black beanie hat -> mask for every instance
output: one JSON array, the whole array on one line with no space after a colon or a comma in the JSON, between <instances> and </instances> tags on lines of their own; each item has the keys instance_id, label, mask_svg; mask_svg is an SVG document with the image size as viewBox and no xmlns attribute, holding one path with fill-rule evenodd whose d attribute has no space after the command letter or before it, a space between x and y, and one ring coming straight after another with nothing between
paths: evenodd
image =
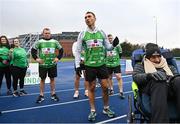
<instances>
[{"instance_id":1,"label":"black beanie hat","mask_svg":"<svg viewBox=\"0 0 180 124\"><path fill-rule=\"evenodd\" d=\"M149 58L153 55L161 55L161 52L157 44L152 43L148 43L145 48L145 52L146 58Z\"/></svg>"}]
</instances>

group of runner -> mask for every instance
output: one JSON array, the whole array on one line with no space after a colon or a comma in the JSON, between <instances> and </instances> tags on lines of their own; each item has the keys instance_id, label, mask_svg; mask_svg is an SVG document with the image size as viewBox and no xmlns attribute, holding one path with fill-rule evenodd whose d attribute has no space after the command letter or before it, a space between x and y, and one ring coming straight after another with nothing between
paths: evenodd
<instances>
[{"instance_id":1,"label":"group of runner","mask_svg":"<svg viewBox=\"0 0 180 124\"><path fill-rule=\"evenodd\" d=\"M85 22L87 26L87 30L80 32L77 41L73 46L74 48L73 54L75 58L75 82L74 80L75 88L75 92L73 96L75 98L79 98L79 82L82 75L82 71L84 72L85 84L85 95L89 98L90 108L90 112L88 116L88 121L94 121L96 117L95 98L95 90L97 79L100 80L102 91L103 103L104 101L103 113L110 117L110 118L115 116L115 113L110 109L109 104L109 95L112 95L114 92L113 87L112 74L115 73L116 78L118 81L119 90L119 94L120 98L124 99L125 97L123 93L123 85L120 66L120 59L122 54L122 50L118 38L114 38L111 34L107 36L103 30L98 29L95 25L96 17L93 12L87 12L85 15ZM40 103L44 101L44 93L45 81L47 74L50 79L51 99L55 101L59 101L59 97L56 95L55 88L55 77L57 77L57 62L62 58L63 54L63 49L59 42L51 38L51 32L49 28L44 28L42 32L42 39L36 41L31 50L31 54L35 61L39 63L39 67L40 87L40 93L35 103ZM24 49L20 47L19 41L16 37L13 42L14 48L10 48L8 41L6 37L2 36L1 38L0 51L0 86L2 83L3 76L5 73L8 92L6 93L11 94L11 74L12 72L13 80L13 86L14 90L13 92L13 96L17 96L27 94L23 88L24 86L24 79L28 65L27 54ZM20 84L20 93L17 89L18 79Z\"/></svg>"}]
</instances>

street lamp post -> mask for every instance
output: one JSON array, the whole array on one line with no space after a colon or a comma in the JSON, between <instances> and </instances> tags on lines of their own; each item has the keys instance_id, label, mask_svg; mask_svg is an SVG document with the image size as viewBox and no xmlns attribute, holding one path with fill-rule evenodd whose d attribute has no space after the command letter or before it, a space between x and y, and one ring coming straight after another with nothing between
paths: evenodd
<instances>
[{"instance_id":1,"label":"street lamp post","mask_svg":"<svg viewBox=\"0 0 180 124\"><path fill-rule=\"evenodd\" d=\"M157 18L158 17L154 16L155 22L155 35L156 39L155 37L156 41L156 45L157 43Z\"/></svg>"}]
</instances>

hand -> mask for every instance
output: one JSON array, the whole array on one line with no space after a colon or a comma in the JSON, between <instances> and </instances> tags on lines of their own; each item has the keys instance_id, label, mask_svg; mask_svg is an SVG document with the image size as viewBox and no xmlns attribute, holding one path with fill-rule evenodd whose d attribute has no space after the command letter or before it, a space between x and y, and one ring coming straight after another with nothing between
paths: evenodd
<instances>
[{"instance_id":1,"label":"hand","mask_svg":"<svg viewBox=\"0 0 180 124\"><path fill-rule=\"evenodd\" d=\"M119 40L118 37L114 37L116 38L113 40L113 47L115 47L119 44Z\"/></svg>"},{"instance_id":2,"label":"hand","mask_svg":"<svg viewBox=\"0 0 180 124\"><path fill-rule=\"evenodd\" d=\"M56 58L52 61L55 63L56 63L60 60L57 58Z\"/></svg>"},{"instance_id":3,"label":"hand","mask_svg":"<svg viewBox=\"0 0 180 124\"><path fill-rule=\"evenodd\" d=\"M80 77L81 77L82 71L80 67L79 67L77 68L76 69L76 74Z\"/></svg>"},{"instance_id":4,"label":"hand","mask_svg":"<svg viewBox=\"0 0 180 124\"><path fill-rule=\"evenodd\" d=\"M12 53L13 52L13 48L12 47L9 51Z\"/></svg>"},{"instance_id":5,"label":"hand","mask_svg":"<svg viewBox=\"0 0 180 124\"><path fill-rule=\"evenodd\" d=\"M167 78L167 82L172 82L175 78L180 77L180 74L177 74L173 76L168 76Z\"/></svg>"},{"instance_id":6,"label":"hand","mask_svg":"<svg viewBox=\"0 0 180 124\"><path fill-rule=\"evenodd\" d=\"M152 73L151 75L154 80L159 81L166 81L167 80L167 76L165 72L159 71Z\"/></svg>"},{"instance_id":7,"label":"hand","mask_svg":"<svg viewBox=\"0 0 180 124\"><path fill-rule=\"evenodd\" d=\"M39 64L43 64L44 62L42 59L38 58L36 60Z\"/></svg>"},{"instance_id":8,"label":"hand","mask_svg":"<svg viewBox=\"0 0 180 124\"><path fill-rule=\"evenodd\" d=\"M167 80L166 81L168 86L170 86L172 81L173 80L175 76L167 76Z\"/></svg>"},{"instance_id":9,"label":"hand","mask_svg":"<svg viewBox=\"0 0 180 124\"><path fill-rule=\"evenodd\" d=\"M9 61L7 60L3 60L2 63L6 65L10 64L9 63Z\"/></svg>"},{"instance_id":10,"label":"hand","mask_svg":"<svg viewBox=\"0 0 180 124\"><path fill-rule=\"evenodd\" d=\"M81 59L80 64L84 64L84 60L82 60Z\"/></svg>"},{"instance_id":11,"label":"hand","mask_svg":"<svg viewBox=\"0 0 180 124\"><path fill-rule=\"evenodd\" d=\"M152 73L147 73L146 78L148 81L154 79L152 75Z\"/></svg>"}]
</instances>

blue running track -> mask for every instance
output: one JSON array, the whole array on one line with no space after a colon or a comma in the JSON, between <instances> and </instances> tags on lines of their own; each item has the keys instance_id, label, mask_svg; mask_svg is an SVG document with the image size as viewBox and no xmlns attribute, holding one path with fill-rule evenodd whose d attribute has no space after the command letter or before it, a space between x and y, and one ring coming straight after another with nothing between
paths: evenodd
<instances>
[{"instance_id":1,"label":"blue running track","mask_svg":"<svg viewBox=\"0 0 180 124\"><path fill-rule=\"evenodd\" d=\"M39 85L33 85L25 86L25 89L28 93L28 95L20 97L15 98L11 96L6 96L6 89L5 80L3 80L3 84L1 89L0 104L0 110L2 111L2 115L0 117L0 123L89 123L88 119L89 109L89 103L88 99L84 95L84 86L83 79L81 79L80 86L80 95L79 99L73 99L74 89L74 62L58 62L58 76L56 79L56 94L60 97L60 101L58 102L51 101L50 96L50 85L46 83L45 90L45 101L40 104L36 104L35 102L39 94ZM124 91L126 98L123 100L119 98L118 93L118 87L117 82L114 78L114 91L115 91L114 95L110 96L109 101L110 106L112 110L116 113L116 118L109 118L102 113L103 106L101 94L102 94L101 88L96 88L96 105L97 117L95 123L126 123L127 114L128 110L128 103L127 96L132 93L131 89L132 75L125 75L124 71L125 69L125 63L124 59L121 63L122 72L123 76L124 87ZM177 62L178 66L180 70L180 61Z\"/></svg>"}]
</instances>

